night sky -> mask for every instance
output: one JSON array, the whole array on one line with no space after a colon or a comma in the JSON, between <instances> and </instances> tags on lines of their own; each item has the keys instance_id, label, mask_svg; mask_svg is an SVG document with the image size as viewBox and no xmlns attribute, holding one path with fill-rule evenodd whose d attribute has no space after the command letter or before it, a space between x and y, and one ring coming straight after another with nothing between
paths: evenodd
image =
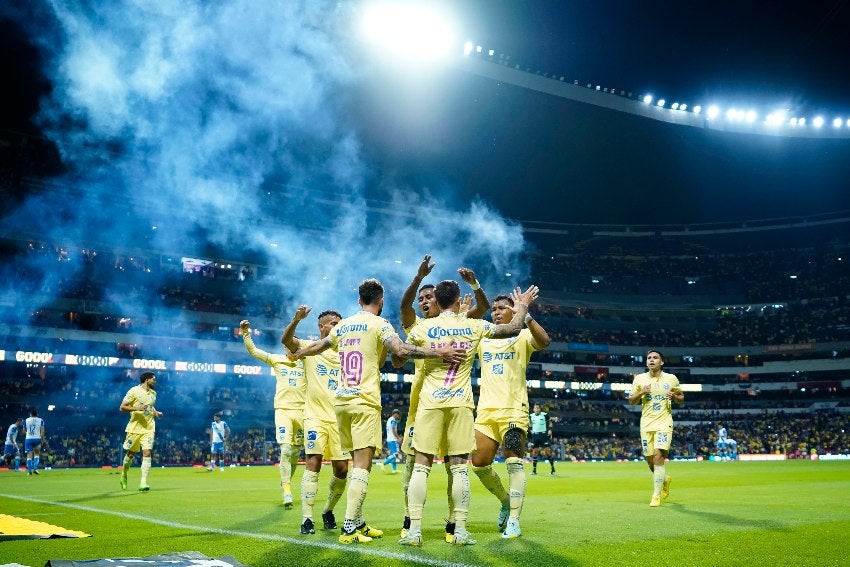
<instances>
[{"instance_id":1,"label":"night sky","mask_svg":"<svg viewBox=\"0 0 850 567\"><path fill-rule=\"evenodd\" d=\"M850 141L780 138L706 131L670 125L502 84L454 69L425 70L418 76L363 59L363 52L352 50L351 61L361 72L334 97L343 122L357 134L367 171L363 181L367 198L386 198L384 180L446 198L445 206L461 206L478 197L509 219L575 223L685 223L772 218L850 210ZM752 105L764 114L777 104L806 112L850 117L850 9L847 0L774 4L747 2L664 3L620 1L540 2L468 1L448 3L461 23L464 37L508 55L524 66L591 83L706 104L711 100ZM51 79L42 68L47 56L20 20L21 12L6 8L2 36L2 71L4 88L0 128L51 137L38 116L39 98L51 92Z\"/></svg>"}]
</instances>

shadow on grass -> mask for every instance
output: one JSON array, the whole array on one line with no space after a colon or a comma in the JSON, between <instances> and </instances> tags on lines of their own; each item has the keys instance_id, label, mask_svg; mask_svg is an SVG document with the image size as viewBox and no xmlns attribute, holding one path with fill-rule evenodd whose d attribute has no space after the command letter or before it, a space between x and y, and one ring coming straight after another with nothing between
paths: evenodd
<instances>
[{"instance_id":1,"label":"shadow on grass","mask_svg":"<svg viewBox=\"0 0 850 567\"><path fill-rule=\"evenodd\" d=\"M693 509L681 503L668 503L663 507L671 509L679 513L695 516L705 521L725 525L733 526L737 528L744 527L775 531L788 531L787 527L778 522L771 520L755 520L732 515Z\"/></svg>"}]
</instances>

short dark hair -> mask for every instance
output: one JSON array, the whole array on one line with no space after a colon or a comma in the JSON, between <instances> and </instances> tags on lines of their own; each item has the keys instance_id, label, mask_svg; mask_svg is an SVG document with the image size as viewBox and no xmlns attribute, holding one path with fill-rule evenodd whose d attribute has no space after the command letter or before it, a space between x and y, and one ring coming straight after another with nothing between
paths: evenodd
<instances>
[{"instance_id":1,"label":"short dark hair","mask_svg":"<svg viewBox=\"0 0 850 567\"><path fill-rule=\"evenodd\" d=\"M492 301L493 304L498 301L506 301L509 305L513 307L514 306L514 302L512 298L508 295L504 294L500 294L495 297Z\"/></svg>"},{"instance_id":2,"label":"short dark hair","mask_svg":"<svg viewBox=\"0 0 850 567\"><path fill-rule=\"evenodd\" d=\"M377 279L372 278L364 280L360 285L358 289L360 301L365 305L374 305L383 297L384 289L381 283Z\"/></svg>"},{"instance_id":3,"label":"short dark hair","mask_svg":"<svg viewBox=\"0 0 850 567\"><path fill-rule=\"evenodd\" d=\"M37 409L33 408L30 411L30 415L34 417L38 415Z\"/></svg>"},{"instance_id":4,"label":"short dark hair","mask_svg":"<svg viewBox=\"0 0 850 567\"><path fill-rule=\"evenodd\" d=\"M144 372L140 375L139 380L140 384L151 378L155 378L155 374L153 372L147 371L148 372Z\"/></svg>"},{"instance_id":5,"label":"short dark hair","mask_svg":"<svg viewBox=\"0 0 850 567\"><path fill-rule=\"evenodd\" d=\"M418 293L421 293L423 290L428 289L433 289L436 287L432 284L425 284L419 288Z\"/></svg>"},{"instance_id":6,"label":"short dark hair","mask_svg":"<svg viewBox=\"0 0 850 567\"><path fill-rule=\"evenodd\" d=\"M662 361L662 362L666 362L665 356L664 356L662 352L656 349L651 349L647 351L646 356L647 356L651 353L657 353L660 357Z\"/></svg>"},{"instance_id":7,"label":"short dark hair","mask_svg":"<svg viewBox=\"0 0 850 567\"><path fill-rule=\"evenodd\" d=\"M319 314L317 319L320 320L325 317L331 315L335 316L341 319L343 319L342 318L341 314L336 311L332 310L325 310Z\"/></svg>"},{"instance_id":8,"label":"short dark hair","mask_svg":"<svg viewBox=\"0 0 850 567\"><path fill-rule=\"evenodd\" d=\"M460 288L458 283L453 280L444 280L435 285L435 298L441 309L445 309L451 306L454 302L458 300L460 296Z\"/></svg>"}]
</instances>

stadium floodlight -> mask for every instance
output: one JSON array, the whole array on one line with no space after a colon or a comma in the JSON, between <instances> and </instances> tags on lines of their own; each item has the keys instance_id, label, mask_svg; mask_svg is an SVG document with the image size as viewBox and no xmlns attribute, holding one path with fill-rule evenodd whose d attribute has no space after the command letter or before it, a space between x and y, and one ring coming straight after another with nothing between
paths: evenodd
<instances>
[{"instance_id":1,"label":"stadium floodlight","mask_svg":"<svg viewBox=\"0 0 850 567\"><path fill-rule=\"evenodd\" d=\"M757 114L755 110L750 110L746 112L746 117L745 115L746 120L748 123L752 123L756 120L757 116Z\"/></svg>"},{"instance_id":2,"label":"stadium floodlight","mask_svg":"<svg viewBox=\"0 0 850 567\"><path fill-rule=\"evenodd\" d=\"M657 106L660 107L664 107L666 100L662 98L657 101Z\"/></svg>"},{"instance_id":3,"label":"stadium floodlight","mask_svg":"<svg viewBox=\"0 0 850 567\"><path fill-rule=\"evenodd\" d=\"M651 104L653 99L654 98L650 95L645 95L643 98L643 102L646 104Z\"/></svg>"},{"instance_id":4,"label":"stadium floodlight","mask_svg":"<svg viewBox=\"0 0 850 567\"><path fill-rule=\"evenodd\" d=\"M833 127L838 128L840 128L843 124L843 120L840 118L836 117L833 121Z\"/></svg>"},{"instance_id":5,"label":"stadium floodlight","mask_svg":"<svg viewBox=\"0 0 850 567\"><path fill-rule=\"evenodd\" d=\"M679 108L679 104L678 102L675 102L671 105L671 109L676 110Z\"/></svg>"},{"instance_id":6,"label":"stadium floodlight","mask_svg":"<svg viewBox=\"0 0 850 567\"><path fill-rule=\"evenodd\" d=\"M709 119L715 119L720 113L720 108L715 105L713 105L708 108L707 114Z\"/></svg>"},{"instance_id":7,"label":"stadium floodlight","mask_svg":"<svg viewBox=\"0 0 850 567\"><path fill-rule=\"evenodd\" d=\"M696 114L700 114L702 110L702 109L701 105L697 105L693 108L693 112Z\"/></svg>"},{"instance_id":8,"label":"stadium floodlight","mask_svg":"<svg viewBox=\"0 0 850 567\"><path fill-rule=\"evenodd\" d=\"M816 116L813 121L813 125L817 128L819 128L823 126L824 122L824 118L821 116Z\"/></svg>"},{"instance_id":9,"label":"stadium floodlight","mask_svg":"<svg viewBox=\"0 0 850 567\"><path fill-rule=\"evenodd\" d=\"M797 117L793 117L789 119L789 124L793 126L797 126L798 124L798 119Z\"/></svg>"},{"instance_id":10,"label":"stadium floodlight","mask_svg":"<svg viewBox=\"0 0 850 567\"><path fill-rule=\"evenodd\" d=\"M845 124L846 124L847 127L850 128L850 118L848 118Z\"/></svg>"},{"instance_id":11,"label":"stadium floodlight","mask_svg":"<svg viewBox=\"0 0 850 567\"><path fill-rule=\"evenodd\" d=\"M475 47L471 41L467 41L464 46L464 55L470 55Z\"/></svg>"},{"instance_id":12,"label":"stadium floodlight","mask_svg":"<svg viewBox=\"0 0 850 567\"><path fill-rule=\"evenodd\" d=\"M447 55L456 41L455 26L446 15L424 4L418 4L387 2L379 2L366 7L361 24L361 31L365 40L390 51L412 59L423 60L435 60Z\"/></svg>"},{"instance_id":13,"label":"stadium floodlight","mask_svg":"<svg viewBox=\"0 0 850 567\"><path fill-rule=\"evenodd\" d=\"M738 115L738 110L734 108L731 108L727 110L726 115L726 119L732 121L737 119Z\"/></svg>"},{"instance_id":14,"label":"stadium floodlight","mask_svg":"<svg viewBox=\"0 0 850 567\"><path fill-rule=\"evenodd\" d=\"M680 110L685 111L687 110L688 105L683 103L679 107Z\"/></svg>"},{"instance_id":15,"label":"stadium floodlight","mask_svg":"<svg viewBox=\"0 0 850 567\"><path fill-rule=\"evenodd\" d=\"M478 53L482 53L483 49L484 48L480 45L478 45L475 50L477 54Z\"/></svg>"},{"instance_id":16,"label":"stadium floodlight","mask_svg":"<svg viewBox=\"0 0 850 567\"><path fill-rule=\"evenodd\" d=\"M801 126L805 126L806 122L806 118L804 117L803 117L798 120L798 124Z\"/></svg>"},{"instance_id":17,"label":"stadium floodlight","mask_svg":"<svg viewBox=\"0 0 850 567\"><path fill-rule=\"evenodd\" d=\"M488 56L493 57L495 55L495 51L492 49L491 48L488 52Z\"/></svg>"}]
</instances>

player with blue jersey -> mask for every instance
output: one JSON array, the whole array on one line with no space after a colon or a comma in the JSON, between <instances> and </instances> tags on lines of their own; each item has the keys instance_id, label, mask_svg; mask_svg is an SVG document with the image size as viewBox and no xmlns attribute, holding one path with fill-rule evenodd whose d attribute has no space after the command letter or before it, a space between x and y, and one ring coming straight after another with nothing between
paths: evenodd
<instances>
[{"instance_id":1,"label":"player with blue jersey","mask_svg":"<svg viewBox=\"0 0 850 567\"><path fill-rule=\"evenodd\" d=\"M719 460L728 460L728 445L727 438L728 434L726 428L722 426L722 424L718 423L717 440L716 444L717 452L717 456Z\"/></svg>"},{"instance_id":2,"label":"player with blue jersey","mask_svg":"<svg viewBox=\"0 0 850 567\"><path fill-rule=\"evenodd\" d=\"M399 409L394 409L389 417L386 421L386 442L388 455L381 465L382 468L389 464L392 466L392 473L397 473L397 462L402 441L402 437L399 431L400 417L401 417Z\"/></svg>"},{"instance_id":3,"label":"player with blue jersey","mask_svg":"<svg viewBox=\"0 0 850 567\"><path fill-rule=\"evenodd\" d=\"M297 466L304 435L304 406L307 387L303 364L299 361L290 360L287 355L273 354L256 347L251 337L249 320L242 320L240 326L243 342L249 354L255 358L271 366L276 380L276 384L273 404L276 438L280 451L279 473L282 499L285 510L293 507L293 498L291 488L291 480Z\"/></svg>"},{"instance_id":4,"label":"player with blue jersey","mask_svg":"<svg viewBox=\"0 0 850 567\"><path fill-rule=\"evenodd\" d=\"M668 497L671 477L666 474L665 463L672 441L673 423L671 402L684 403L684 395L679 386L679 380L675 375L663 372L664 358L658 350L649 350L646 356L646 363L648 371L635 376L628 402L633 405L642 403L642 411L640 423L641 441L643 454L653 476L653 491L649 506L656 507Z\"/></svg>"},{"instance_id":5,"label":"player with blue jersey","mask_svg":"<svg viewBox=\"0 0 850 567\"><path fill-rule=\"evenodd\" d=\"M25 451L27 455L27 467L28 475L38 475L38 467L40 459L40 453L42 444L45 440L45 431L44 420L38 416L37 410L33 408L30 412L30 416L24 421L25 433Z\"/></svg>"},{"instance_id":6,"label":"player with blue jersey","mask_svg":"<svg viewBox=\"0 0 850 567\"><path fill-rule=\"evenodd\" d=\"M128 480L128 473L136 453L142 451L141 474L139 491L145 492L150 490L148 478L152 463L152 451L155 435L155 418L162 418L163 414L156 409L157 394L154 389L156 385L156 375L152 372L143 372L139 378L140 384L129 389L125 395L119 407L120 412L130 413L130 418L125 430L125 440L123 447L125 454L120 481L121 489L126 491Z\"/></svg>"},{"instance_id":7,"label":"player with blue jersey","mask_svg":"<svg viewBox=\"0 0 850 567\"><path fill-rule=\"evenodd\" d=\"M318 481L323 459L330 459L333 470L329 484L329 492L322 514L324 529L334 529L338 528L333 510L345 491L348 473L350 453L342 450L334 403L334 397L340 377L340 358L336 351L328 349L321 354L303 359L307 388L304 413L305 443L306 462L301 484L303 518L300 529L302 535L314 534L313 509L318 489ZM295 315L283 332L281 341L291 353L311 342L295 337L295 328L311 311L310 307L303 305L296 310ZM319 336L324 339L341 319L341 315L335 311L327 310L318 315Z\"/></svg>"},{"instance_id":8,"label":"player with blue jersey","mask_svg":"<svg viewBox=\"0 0 850 567\"><path fill-rule=\"evenodd\" d=\"M224 463L226 444L231 432L227 422L223 421L221 413L215 413L210 428L210 440L211 442L209 471L215 471L215 459L218 458L219 468L220 472L224 470Z\"/></svg>"},{"instance_id":9,"label":"player with blue jersey","mask_svg":"<svg viewBox=\"0 0 850 567\"><path fill-rule=\"evenodd\" d=\"M413 358L429 357L454 361L463 358L464 352L460 349L445 345L440 348L422 348L404 343L387 320L381 317L384 300L384 288L377 279L366 279L359 285L358 292L361 311L340 321L326 337L301 348L292 357L296 359L316 355L328 349L338 351L340 359L340 381L334 384L335 411L343 450L352 451L353 455L348 488L346 511L339 542L345 544L368 542L374 537L380 537L384 533L368 525L362 517L362 508L368 488L369 475L376 449L382 442L380 418L381 405L380 388L380 369L389 351L398 356Z\"/></svg>"},{"instance_id":10,"label":"player with blue jersey","mask_svg":"<svg viewBox=\"0 0 850 567\"><path fill-rule=\"evenodd\" d=\"M399 543L412 546L422 546L422 514L427 492L427 480L435 456L444 442L451 469L456 526L452 544L457 545L468 545L476 543L466 529L470 496L467 459L475 444L473 433L473 401L471 385L471 371L479 342L485 338L500 338L514 335L519 332L529 305L537 297L538 289L533 285L525 293L514 292L517 314L509 324L498 325L460 315L460 289L457 281L445 280L435 286L434 294L441 312L437 318L423 320L413 328L408 336L408 343L432 348L449 345L467 349L460 363L429 359L423 365L423 385L419 398L413 444L416 451L414 470L411 477L408 495L411 526L409 532Z\"/></svg>"},{"instance_id":11,"label":"player with blue jersey","mask_svg":"<svg viewBox=\"0 0 850 567\"><path fill-rule=\"evenodd\" d=\"M20 465L20 451L17 440L18 435L23 422L22 418L17 418L15 422L8 427L4 447L4 461L7 467L11 467L14 460L14 466L13 471L18 473Z\"/></svg>"},{"instance_id":12,"label":"player with blue jersey","mask_svg":"<svg viewBox=\"0 0 850 567\"><path fill-rule=\"evenodd\" d=\"M526 328L515 337L482 340L479 344L478 354L481 365L478 402L475 423L476 450L472 456L473 471L488 491L500 501L501 507L497 523L504 539L515 538L521 535L519 519L525 497L526 479L523 464L529 420L526 370L532 353L547 347L550 341L548 334L530 315L525 315ZM507 295L499 295L494 299L492 307L492 320L495 325L509 322L514 316L513 300ZM491 465L501 444L508 475L509 492L505 490L504 485Z\"/></svg>"}]
</instances>

